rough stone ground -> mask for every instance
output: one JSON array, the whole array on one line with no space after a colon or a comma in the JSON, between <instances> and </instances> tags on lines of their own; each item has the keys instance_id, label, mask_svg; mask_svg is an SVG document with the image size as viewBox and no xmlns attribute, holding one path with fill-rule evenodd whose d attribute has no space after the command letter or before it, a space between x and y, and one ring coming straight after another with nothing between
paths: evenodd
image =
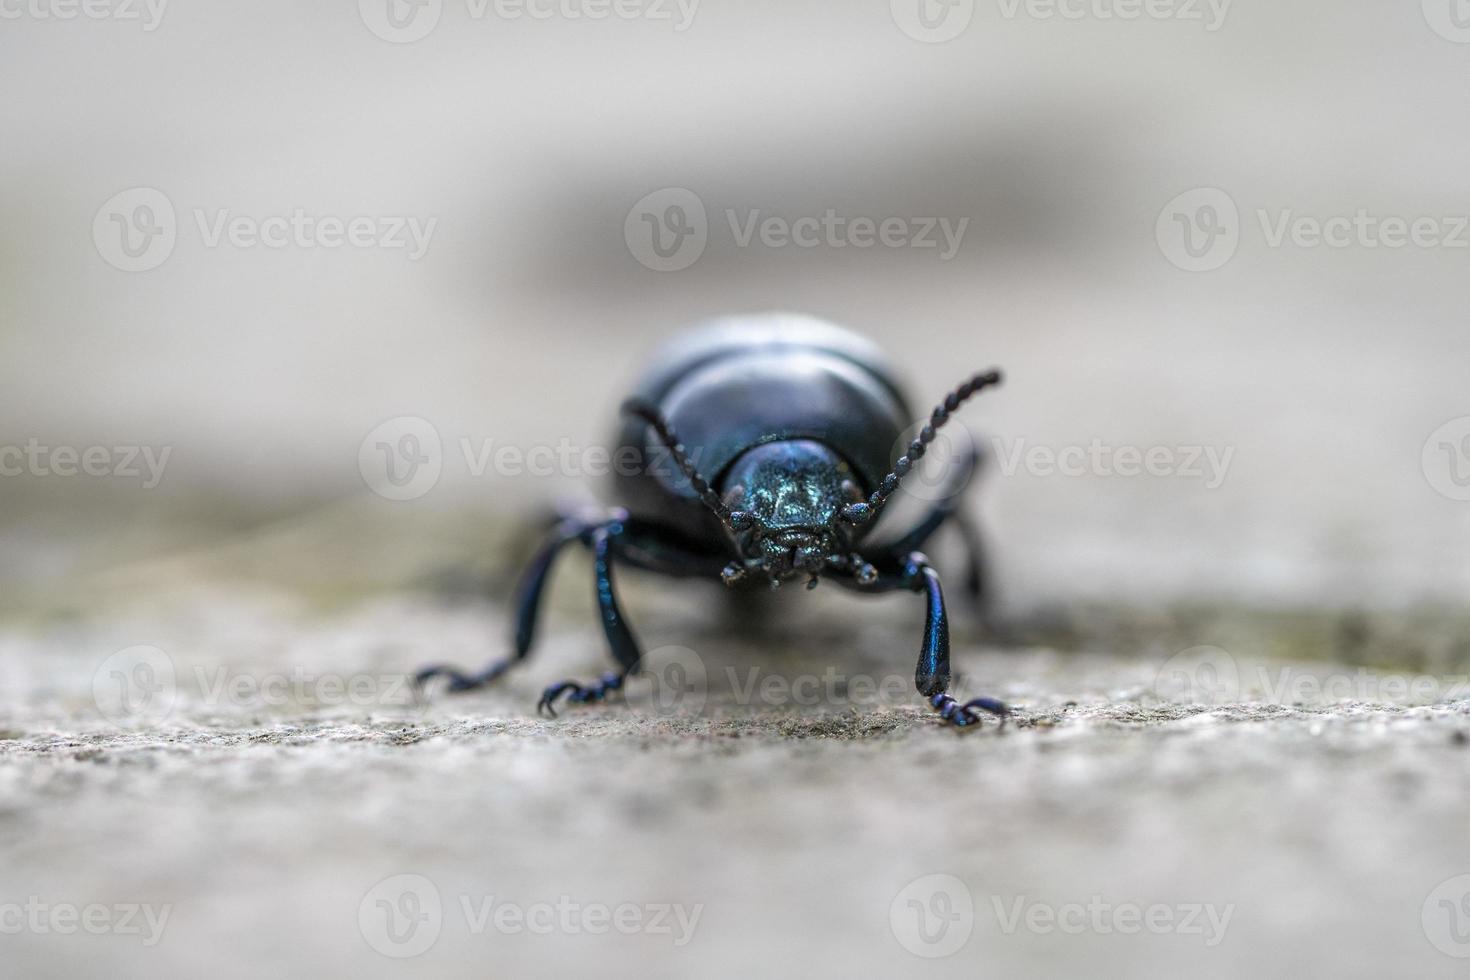
<instances>
[{"instance_id":1,"label":"rough stone ground","mask_svg":"<svg viewBox=\"0 0 1470 980\"><path fill-rule=\"evenodd\" d=\"M559 583L538 654L494 691L419 704L403 697L400 672L430 660L479 662L504 630L499 604L448 599L442 587L325 604L200 580L63 615L11 617L0 638L6 685L0 744L0 902L170 904L160 940L27 929L2 936L6 976L611 976L1461 976L1467 965L1435 946L1470 954L1455 876L1470 873L1470 699L1449 684L1405 695L1382 681L1391 671L1255 656L1311 631L1270 614L1104 625L1079 614L1065 630L1022 623L994 645L959 621L955 656L968 690L997 693L1020 707L1014 724L961 736L942 728L908 691L921 610L905 596L866 603L828 593L779 595L772 620L745 636L710 614L716 593L688 586L664 601L633 580L629 598L655 662L686 668L683 701L642 698L539 720L531 707L543 685L604 668L576 571ZM140 643L166 650L176 684L142 716L103 716L93 683L111 653ZM689 941L656 930L598 935L594 906L700 906ZM1181 703L1156 683L1172 652L1229 636L1235 660L1186 663L1199 704ZM538 902L573 909L546 934L476 924L489 897L533 915ZM1371 617L1327 619L1317 633L1414 646ZM1155 904L1184 927L1161 934L1117 931ZM440 898L440 913L404 897L400 875L423 876ZM1416 658L1457 669L1453 640L1416 646ZM419 932L386 933L387 909L421 913ZM355 698L301 682L333 677L363 681ZM1221 937L1187 911L1191 905L1230 915ZM1347 701L1308 682L1335 678L1358 685ZM794 704L784 684L812 677L816 694ZM1297 672L1291 700L1269 687L1282 670ZM869 697L863 677L896 688L894 697ZM909 899L929 911L926 945ZM1048 924L1046 908L1068 917L1066 930ZM1010 924L1018 901L1035 924Z\"/></svg>"}]
</instances>

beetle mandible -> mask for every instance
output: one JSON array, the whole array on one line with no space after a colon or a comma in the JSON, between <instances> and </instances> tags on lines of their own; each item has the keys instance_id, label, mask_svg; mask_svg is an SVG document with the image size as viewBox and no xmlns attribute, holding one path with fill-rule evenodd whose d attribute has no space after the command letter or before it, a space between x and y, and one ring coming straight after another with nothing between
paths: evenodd
<instances>
[{"instance_id":1,"label":"beetle mandible","mask_svg":"<svg viewBox=\"0 0 1470 980\"><path fill-rule=\"evenodd\" d=\"M970 552L968 590L978 598L981 586L978 537L956 499L977 465L974 448L956 452L948 490L913 527L879 541L865 541L903 480L963 402L1002 381L999 370L975 374L944 397L896 462L890 456L913 418L887 358L874 343L826 322L785 313L722 319L676 338L661 350L624 406L618 454L638 464L619 468L614 482L620 506L595 518L564 516L537 551L518 586L514 653L473 674L440 664L418 672L417 685L442 675L453 692L484 686L526 657L532 647L540 602L554 560L567 544L578 541L592 551L599 617L617 667L592 684L561 682L545 689L537 709L554 714L558 698L580 703L603 701L639 669L641 652L614 590L615 563L677 577L720 577L727 586L778 585L803 578L811 589L822 576L862 593L910 590L926 595L927 613L915 677L917 690L947 723L964 728L978 723L980 710L1005 719L1008 706L990 697L959 703L948 691L951 679L948 621L939 574L920 549L951 518L964 530Z\"/></svg>"}]
</instances>

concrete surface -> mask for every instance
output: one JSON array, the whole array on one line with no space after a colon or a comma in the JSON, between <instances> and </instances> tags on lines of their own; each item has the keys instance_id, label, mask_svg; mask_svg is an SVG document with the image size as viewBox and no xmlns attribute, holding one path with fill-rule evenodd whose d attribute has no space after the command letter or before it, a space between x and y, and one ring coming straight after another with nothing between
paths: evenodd
<instances>
[{"instance_id":1,"label":"concrete surface","mask_svg":"<svg viewBox=\"0 0 1470 980\"><path fill-rule=\"evenodd\" d=\"M0 636L6 684L0 730L0 927L7 976L639 976L1446 976L1463 975L1470 934L1470 848L1463 805L1470 790L1470 695L1450 677L1260 657L1243 649L1185 650L1095 628L1080 651L1011 639L994 646L960 617L955 656L966 690L1000 694L1019 707L1015 722L961 736L942 728L908 691L922 610L906 596L866 603L830 592L781 594L764 625L745 637L711 615L713 591L683 586L666 601L629 575L629 599L663 688L538 720L531 706L546 683L604 669L580 568L560 577L539 653L495 690L420 704L406 695L401 672L431 660L479 661L505 630L498 605L409 589L322 606L275 591L196 581L79 613L11 619ZM66 933L66 906L102 931Z\"/></svg>"}]
</instances>

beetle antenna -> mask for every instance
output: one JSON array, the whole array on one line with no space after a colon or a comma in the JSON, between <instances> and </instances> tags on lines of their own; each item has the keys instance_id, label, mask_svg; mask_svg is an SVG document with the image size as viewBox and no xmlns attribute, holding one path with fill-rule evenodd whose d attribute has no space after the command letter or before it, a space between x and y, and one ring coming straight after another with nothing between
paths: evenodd
<instances>
[{"instance_id":1,"label":"beetle antenna","mask_svg":"<svg viewBox=\"0 0 1470 980\"><path fill-rule=\"evenodd\" d=\"M905 454L894 463L893 469L881 482L877 490L873 492L867 502L849 505L841 512L844 519L856 525L866 524L878 515L917 461L921 459L936 436L938 430L949 421L955 411L967 400L987 387L999 385L1004 378L998 369L974 376L949 393L933 411L928 422L917 437L909 445Z\"/></svg>"},{"instance_id":2,"label":"beetle antenna","mask_svg":"<svg viewBox=\"0 0 1470 980\"><path fill-rule=\"evenodd\" d=\"M753 519L747 512L731 512L720 497L699 473L695 463L667 420L656 407L641 399L630 399L623 404L621 412L637 417L645 422L653 429L659 440L669 451L674 461L701 500L721 521L725 526L733 531L743 530L751 526Z\"/></svg>"}]
</instances>

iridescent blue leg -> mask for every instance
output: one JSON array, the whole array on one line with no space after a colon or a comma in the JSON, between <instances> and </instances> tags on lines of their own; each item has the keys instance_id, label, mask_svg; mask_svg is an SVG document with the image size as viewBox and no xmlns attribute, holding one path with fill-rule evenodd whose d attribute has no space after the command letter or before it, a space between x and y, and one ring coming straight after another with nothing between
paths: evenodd
<instances>
[{"instance_id":1,"label":"iridescent blue leg","mask_svg":"<svg viewBox=\"0 0 1470 980\"><path fill-rule=\"evenodd\" d=\"M913 552L904 560L903 583L912 590L925 592L926 600L926 618L924 635L915 675L917 689L946 722L961 728L979 724L980 718L976 711L983 711L999 716L1003 721L1009 714L1009 708L1001 702L991 698L977 698L961 705L947 691L951 681L950 654L948 623L943 594L938 574L922 553Z\"/></svg>"},{"instance_id":2,"label":"iridescent blue leg","mask_svg":"<svg viewBox=\"0 0 1470 980\"><path fill-rule=\"evenodd\" d=\"M614 542L624 531L625 517L621 516L591 531L588 538L593 556L595 589L600 619L610 648L622 670L605 674L600 680L588 686L571 680L552 685L545 690L537 706L539 712L555 716L555 702L565 694L569 702L577 704L601 701L622 687L626 676L638 669L641 651L618 602L614 584L613 569Z\"/></svg>"},{"instance_id":3,"label":"iridescent blue leg","mask_svg":"<svg viewBox=\"0 0 1470 980\"><path fill-rule=\"evenodd\" d=\"M892 541L872 545L870 550L902 556L924 547L933 534L952 519L964 538L966 549L966 592L978 605L983 597L983 548L979 533L972 518L963 510L963 492L969 485L984 458L971 443L957 450L948 481L942 496L913 528Z\"/></svg>"},{"instance_id":4,"label":"iridescent blue leg","mask_svg":"<svg viewBox=\"0 0 1470 980\"><path fill-rule=\"evenodd\" d=\"M555 559L566 545L581 538L598 524L571 517L558 523L542 544L523 574L517 589L517 620L513 655L496 660L479 672L467 673L448 665L435 665L420 670L415 677L415 684L421 686L434 677L445 677L449 679L448 691L455 692L471 690L491 683L528 655L534 640L541 600Z\"/></svg>"}]
</instances>

